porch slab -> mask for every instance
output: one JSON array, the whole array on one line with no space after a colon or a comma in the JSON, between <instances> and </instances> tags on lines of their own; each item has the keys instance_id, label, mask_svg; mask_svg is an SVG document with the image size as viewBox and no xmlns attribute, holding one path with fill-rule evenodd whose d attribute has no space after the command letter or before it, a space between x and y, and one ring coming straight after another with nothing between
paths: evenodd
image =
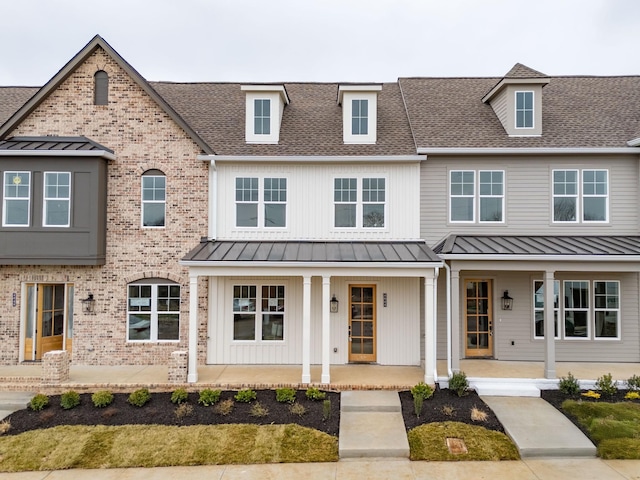
<instances>
[{"instance_id":1,"label":"porch slab","mask_svg":"<svg viewBox=\"0 0 640 480\"><path fill-rule=\"evenodd\" d=\"M346 391L341 393L341 412L401 412L401 406L397 392L393 391Z\"/></svg>"}]
</instances>

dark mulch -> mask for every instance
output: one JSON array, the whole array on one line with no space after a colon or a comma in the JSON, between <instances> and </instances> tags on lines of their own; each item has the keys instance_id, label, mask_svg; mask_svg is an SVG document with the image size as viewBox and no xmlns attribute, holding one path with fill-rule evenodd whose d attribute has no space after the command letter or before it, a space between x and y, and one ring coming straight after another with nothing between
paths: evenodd
<instances>
[{"instance_id":1,"label":"dark mulch","mask_svg":"<svg viewBox=\"0 0 640 480\"><path fill-rule=\"evenodd\" d=\"M331 402L331 416L328 420L323 420L323 402L306 399L305 391L298 391L296 401L305 407L306 413L301 416L291 413L288 405L276 401L274 390L258 390L256 399L270 412L266 417L252 417L249 412L252 404L235 402L232 412L227 415L216 414L213 407L204 407L198 403L199 393L190 393L187 403L193 407L193 414L179 418L176 414L177 406L170 402L171 393L152 393L150 402L142 407L134 407L127 402L128 394L114 394L115 400L110 406L103 408L95 408L88 393L81 395L81 405L65 411L60 405L60 396L50 396L49 405L38 413L26 408L13 413L8 419L12 427L7 434L18 434L29 430L54 427L60 425L101 425L152 424L181 426L207 424L233 424L238 423L261 424L285 424L294 423L319 430L335 436L339 430L340 408L340 395L335 392L327 392L327 397ZM221 395L221 401L234 396L236 392L224 391Z\"/></svg>"},{"instance_id":2,"label":"dark mulch","mask_svg":"<svg viewBox=\"0 0 640 480\"><path fill-rule=\"evenodd\" d=\"M436 388L433 397L424 401L421 416L416 417L413 398L409 391L400 392L402 412L407 430L411 429L426 423L453 421L479 426L504 433L503 426L492 411L480 398L474 391L469 391L467 395L459 397L453 390ZM473 406L488 414L486 421L473 421L470 416Z\"/></svg>"}]
</instances>

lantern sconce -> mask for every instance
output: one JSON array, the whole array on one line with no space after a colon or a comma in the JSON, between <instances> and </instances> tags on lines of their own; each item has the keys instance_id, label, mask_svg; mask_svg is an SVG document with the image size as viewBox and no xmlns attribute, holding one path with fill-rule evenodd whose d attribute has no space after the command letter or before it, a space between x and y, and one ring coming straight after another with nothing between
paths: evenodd
<instances>
[{"instance_id":1,"label":"lantern sconce","mask_svg":"<svg viewBox=\"0 0 640 480\"><path fill-rule=\"evenodd\" d=\"M95 312L95 301L93 293L89 293L87 298L81 300L83 309L83 313L88 314L94 314Z\"/></svg>"},{"instance_id":2,"label":"lantern sconce","mask_svg":"<svg viewBox=\"0 0 640 480\"><path fill-rule=\"evenodd\" d=\"M512 310L513 304L513 298L509 296L508 291L509 290L505 290L502 299L502 310Z\"/></svg>"},{"instance_id":3,"label":"lantern sconce","mask_svg":"<svg viewBox=\"0 0 640 480\"><path fill-rule=\"evenodd\" d=\"M334 293L330 301L330 312L333 313L337 313L338 311L339 302L336 297Z\"/></svg>"}]
</instances>

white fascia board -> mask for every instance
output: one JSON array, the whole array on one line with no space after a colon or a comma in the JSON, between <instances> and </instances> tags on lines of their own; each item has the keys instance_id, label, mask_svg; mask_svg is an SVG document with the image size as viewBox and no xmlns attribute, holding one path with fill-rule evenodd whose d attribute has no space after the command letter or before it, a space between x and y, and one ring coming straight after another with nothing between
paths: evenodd
<instances>
[{"instance_id":1,"label":"white fascia board","mask_svg":"<svg viewBox=\"0 0 640 480\"><path fill-rule=\"evenodd\" d=\"M269 262L233 261L220 261L216 262L212 261L184 261L180 260L178 264L191 268L202 268L211 269L216 271L229 269L237 274L240 270L245 269L249 272L255 272L256 269L267 269L277 271L283 273L285 270L299 272L303 270L325 269L340 270L344 276L344 270L352 270L365 271L370 275L372 270L376 270L375 276L396 276L399 271L412 271L437 268L441 268L444 262L413 262L409 263L395 262L278 262L271 261Z\"/></svg>"},{"instance_id":2,"label":"white fascia board","mask_svg":"<svg viewBox=\"0 0 640 480\"><path fill-rule=\"evenodd\" d=\"M458 261L456 260L467 261L536 261L547 262L551 261L558 262L640 262L640 256L636 255L512 255L504 254L488 255L466 254L438 254L439 257L445 260Z\"/></svg>"},{"instance_id":3,"label":"white fascia board","mask_svg":"<svg viewBox=\"0 0 640 480\"><path fill-rule=\"evenodd\" d=\"M416 152L420 155L518 155L587 155L591 154L595 155L610 154L640 154L640 150L636 148L624 147L598 148L513 148L441 148L419 147Z\"/></svg>"},{"instance_id":4,"label":"white fascia board","mask_svg":"<svg viewBox=\"0 0 640 480\"><path fill-rule=\"evenodd\" d=\"M350 84L348 85L339 85L338 90L338 97L337 101L338 105L342 105L343 96L345 92L378 92L382 90L382 84L364 84L362 85Z\"/></svg>"},{"instance_id":5,"label":"white fascia board","mask_svg":"<svg viewBox=\"0 0 640 480\"><path fill-rule=\"evenodd\" d=\"M627 142L627 145L630 147L636 147L640 146L640 137L635 139L634 139Z\"/></svg>"},{"instance_id":6,"label":"white fascia board","mask_svg":"<svg viewBox=\"0 0 640 480\"><path fill-rule=\"evenodd\" d=\"M103 150L0 150L0 156L26 156L49 157L102 157L108 160L115 160L116 158L114 153Z\"/></svg>"},{"instance_id":7,"label":"white fascia board","mask_svg":"<svg viewBox=\"0 0 640 480\"><path fill-rule=\"evenodd\" d=\"M380 162L387 163L392 163L396 162L401 163L414 163L423 161L427 159L426 155L407 155L361 156L323 156L319 155L303 156L268 156L224 155L198 155L197 159L202 161L233 162L281 162L288 163L292 162L303 163L355 163L359 162L376 163Z\"/></svg>"},{"instance_id":8,"label":"white fascia board","mask_svg":"<svg viewBox=\"0 0 640 480\"><path fill-rule=\"evenodd\" d=\"M241 85L241 91L254 92L278 92L282 99L285 104L289 104L290 102L289 98L284 85Z\"/></svg>"}]
</instances>

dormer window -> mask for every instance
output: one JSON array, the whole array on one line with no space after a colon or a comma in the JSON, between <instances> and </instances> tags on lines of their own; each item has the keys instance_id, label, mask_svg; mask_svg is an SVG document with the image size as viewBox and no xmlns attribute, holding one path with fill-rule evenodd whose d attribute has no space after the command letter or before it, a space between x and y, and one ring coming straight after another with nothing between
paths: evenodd
<instances>
[{"instance_id":1,"label":"dormer window","mask_svg":"<svg viewBox=\"0 0 640 480\"><path fill-rule=\"evenodd\" d=\"M290 103L285 87L281 85L247 85L240 87L242 91L246 92L246 124L245 139L247 143L264 144L278 144L280 135L280 127L285 105Z\"/></svg>"},{"instance_id":2,"label":"dormer window","mask_svg":"<svg viewBox=\"0 0 640 480\"><path fill-rule=\"evenodd\" d=\"M516 128L534 128L534 91L515 91L515 108Z\"/></svg>"},{"instance_id":3,"label":"dormer window","mask_svg":"<svg viewBox=\"0 0 640 480\"><path fill-rule=\"evenodd\" d=\"M343 112L343 140L345 144L375 144L377 139L377 100L378 92L382 90L382 85L340 85L338 92L338 104L342 106Z\"/></svg>"}]
</instances>

